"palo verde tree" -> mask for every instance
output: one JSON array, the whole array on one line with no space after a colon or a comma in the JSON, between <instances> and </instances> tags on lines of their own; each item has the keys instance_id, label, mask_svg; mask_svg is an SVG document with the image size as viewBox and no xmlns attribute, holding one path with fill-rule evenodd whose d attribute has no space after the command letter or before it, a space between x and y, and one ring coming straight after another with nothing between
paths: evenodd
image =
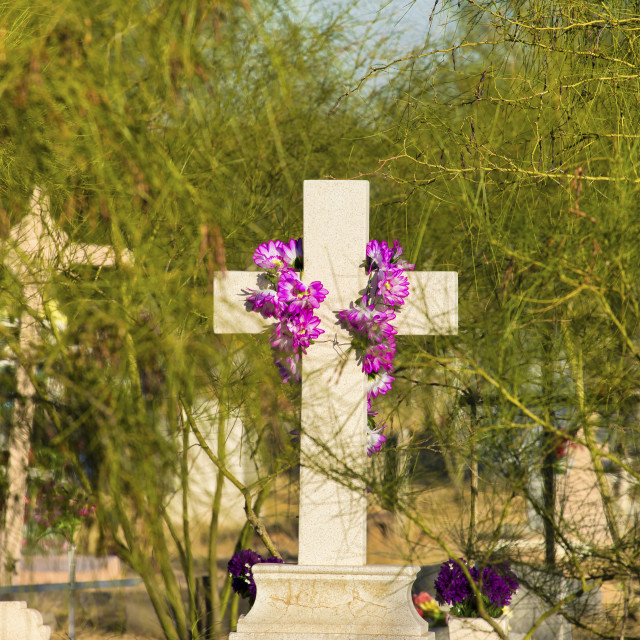
<instances>
[{"instance_id":1,"label":"palo verde tree","mask_svg":"<svg viewBox=\"0 0 640 640\"><path fill-rule=\"evenodd\" d=\"M450 16L441 42L378 67L352 89L359 88L383 69L400 68L392 83L400 96L385 122L384 137L394 143L379 164L371 166L371 175L394 183L396 199L381 206L372 226L414 234L413 254L420 267L455 269L460 273L460 335L446 343L440 338L417 345L407 361L407 384L414 394L432 394L433 384L451 390L439 408L440 425L429 429L435 442L459 443L460 458L477 470L476 487L464 501L467 521L478 530L459 536L458 545L476 558L486 558L503 546L510 525L523 520L527 511L543 524L542 552L519 557L551 574L573 579L577 588L564 602L548 597L571 618L570 601L579 593L608 582L619 594L599 617L573 616L573 621L604 637L638 637L632 623L637 605L630 583L639 571L635 549L639 543L633 503L638 485L637 441L639 253L637 239L639 82L636 36L640 23L635 5L627 2L487 2L473 0L443 6ZM566 480L563 458L567 448L586 452L599 502L603 535L589 537L585 514L563 512L559 492ZM502 508L477 518L477 491L491 493L497 480ZM446 424L447 408L464 420ZM339 105L353 99L349 89ZM625 484L626 497L615 494Z\"/></svg>"},{"instance_id":2,"label":"palo verde tree","mask_svg":"<svg viewBox=\"0 0 640 640\"><path fill-rule=\"evenodd\" d=\"M333 60L336 48L358 48L342 38L338 20L309 25L285 3L241 2L82 2L67 0L35 9L28 3L15 3L0 17L2 78L0 176L0 232L3 261L8 254L7 238L26 215L35 186L49 199L52 224L65 233L69 243L108 246L114 255L113 266L77 263L52 272L38 283L44 300L53 302L62 323L57 325L44 305L41 313L28 313L36 329L30 350L21 349L9 327L2 326L8 359L31 375L32 397L3 388L18 403L34 402L39 432L30 446L54 449L68 474L94 502L105 544L142 576L166 638L217 637L235 613L228 581L218 572L217 543L222 483L235 483L246 499L247 525L240 533L238 546L247 546L255 529L270 552L277 553L258 515L274 479L294 464L295 446L283 425L296 422L296 389L282 392L265 345L259 340L222 338L211 335L212 276L217 269L248 267L254 247L267 239L300 236L302 179L351 175L364 155L382 155L379 141L361 121L359 107L328 115L343 82L351 76L349 57L342 68ZM189 516L189 446L195 436L217 470L218 488L212 504L204 554L196 558ZM241 410L259 466L258 480L246 487L225 467L225 420ZM18 277L7 268L2 301L18 319L31 308ZM203 398L217 403L220 435L213 443L203 435L197 409ZM209 609L204 619L196 601L196 575L207 576ZM166 507L175 494L182 500L182 521L172 521ZM16 414L8 410L3 430L14 430ZM180 573L187 585L187 599L181 593Z\"/></svg>"}]
</instances>

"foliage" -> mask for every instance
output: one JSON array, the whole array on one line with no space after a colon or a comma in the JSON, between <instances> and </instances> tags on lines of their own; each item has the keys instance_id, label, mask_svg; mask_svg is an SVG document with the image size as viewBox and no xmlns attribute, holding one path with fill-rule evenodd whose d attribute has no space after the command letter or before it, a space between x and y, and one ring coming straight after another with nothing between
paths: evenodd
<instances>
[{"instance_id":1,"label":"foliage","mask_svg":"<svg viewBox=\"0 0 640 640\"><path fill-rule=\"evenodd\" d=\"M442 7L449 26L417 52L371 67L361 79L334 54L353 47L337 21L308 25L284 3L125 1L34 3L16 0L0 16L0 239L25 215L35 185L52 196L52 215L74 242L109 244L117 255L114 269L78 265L43 282L44 298L57 301L67 326L59 331L47 316L38 318L42 343L31 366L43 428L86 494L95 496L99 522L113 549L143 577L167 639L219 634L231 611L230 580L224 582L215 562L221 492L216 493L207 539L212 618L199 619L188 505L189 450L195 440L217 468L218 481L236 485L246 500L248 525L240 535L237 549L246 548L254 527L271 553L276 550L258 514L275 477L297 464L288 432L297 426L296 390L279 386L265 340L210 335L211 281L216 269L248 267L254 247L273 237L297 237L301 234L300 182L307 177L366 178L372 182L371 237L397 238L418 270L454 270L460 273L460 329L458 337L399 338L394 388L379 408L399 446L388 450L388 465L374 463L365 479L372 493L454 557L453 546L481 564L508 554L580 586L563 599L541 590L553 607L605 638L625 635L638 605L630 584L638 572L636 513L616 493L613 478L625 480L631 506L638 486L639 291L638 198L638 67L636 7L628 3L467 0ZM558 454L568 441L588 452L602 503L605 536L593 538L561 510L557 491L564 466ZM206 402L218 403L219 435L237 410L242 410L259 468L258 481L246 487L226 468L224 436L212 442L197 408ZM433 477L433 460L445 470L466 516L457 535L445 538L417 507L417 495ZM607 581L621 594L608 619L572 615L571 602ZM543 522L545 558L518 549L523 502ZM2 273L3 304L17 318L28 305L18 284ZM1 336L17 363L21 358L14 329L3 323ZM185 518L176 527L165 508L176 494ZM497 509L481 514L480 499L495 492ZM10 377L2 375L2 400L15 394ZM187 602L181 597L179 573L187 583ZM131 249L132 264L120 259Z\"/></svg>"},{"instance_id":2,"label":"foliage","mask_svg":"<svg viewBox=\"0 0 640 640\"><path fill-rule=\"evenodd\" d=\"M287 3L218 1L84 2L66 0L34 7L31 2L12 2L0 16L2 91L0 106L0 238L4 240L27 212L35 186L51 198L51 216L75 246L91 243L113 247L115 266L77 264L58 272L52 268L38 284L45 306L36 317L40 342L32 353L22 349L17 336L2 328L14 366L23 368L35 389L33 396L17 399L35 405L39 422L29 425L33 449L54 449L77 490L93 496L105 545L142 576L166 638L218 637L237 618L237 599L231 597L231 581L217 569L217 546L223 483L236 486L246 501L247 524L238 535L238 549L247 546L255 529L267 549L276 550L258 515L275 478L297 464L288 431L297 425L296 392L283 390L269 365L267 346L259 339L212 336L210 328L212 279L216 270L248 267L254 247L269 237L301 234L300 184L305 177L348 176L363 155L378 147L354 109L329 117L337 86L353 73L335 64L334 47L346 46L337 21L317 26L296 19ZM217 472L217 486L206 534L206 559L194 557L189 505L189 455L194 446L201 448ZM226 434L240 410L258 469L258 479L247 487L226 467ZM14 273L9 273L1 302L19 318L35 314ZM207 574L207 612L196 603L196 562ZM215 424L207 424L204 407L215 406ZM168 511L177 502L182 517L176 522ZM63 324L52 323L50 301ZM11 432L16 418L10 416L3 428ZM187 584L187 600L182 597L181 579Z\"/></svg>"},{"instance_id":3,"label":"foliage","mask_svg":"<svg viewBox=\"0 0 640 640\"><path fill-rule=\"evenodd\" d=\"M352 91L392 68L398 70L392 81L398 97L380 134L390 144L386 155L368 172L373 180L392 182L395 197L378 202L372 223L373 236L409 234L408 255L419 269L445 269L459 272L459 336L408 342L398 351L404 375L403 401L410 397L426 408L424 430L414 427L414 446L408 448L409 463L433 449L441 452L466 517L450 544L481 563L508 554L528 566L545 567L547 587L525 579L552 606L589 631L611 638L630 633L638 605L628 582L636 575L638 458L637 447L639 249L636 203L638 195L638 67L636 7L626 2L469 2L444 4L441 15L448 22L439 42L373 68ZM565 479L579 452L586 453L588 478L596 498L580 511L564 493ZM571 603L606 582L620 594L597 615L579 615ZM431 539L440 542L440 531L415 509L416 497L404 492L399 508ZM521 541L528 528L525 514L544 533L544 558L528 550ZM495 508L481 513L479 500L495 495ZM568 463L558 454L571 441ZM400 398L388 411L402 416ZM349 87L337 108L354 97ZM560 583L569 590L559 597Z\"/></svg>"}]
</instances>

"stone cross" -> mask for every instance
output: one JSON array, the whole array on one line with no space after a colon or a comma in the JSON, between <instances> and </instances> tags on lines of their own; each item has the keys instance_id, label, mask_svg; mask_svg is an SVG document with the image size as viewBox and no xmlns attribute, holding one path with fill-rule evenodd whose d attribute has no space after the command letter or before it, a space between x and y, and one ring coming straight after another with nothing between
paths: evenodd
<instances>
[{"instance_id":1,"label":"stone cross","mask_svg":"<svg viewBox=\"0 0 640 640\"><path fill-rule=\"evenodd\" d=\"M3 576L7 563L20 559L22 539L22 524L24 520L24 498L26 491L26 473L34 408L35 389L32 382L32 368L39 337L38 327L41 322L44 311L44 287L50 280L52 273L61 273L77 264L88 264L100 267L115 265L115 253L112 247L70 242L68 235L52 220L49 199L37 186L30 200L30 213L11 229L4 251L4 262L19 280L26 304L21 316L19 342L20 350L16 365L16 383L19 399L17 403L14 422L9 441L10 456L7 469L7 475L10 493L5 518L4 536L0 538L0 583L7 581ZM130 252L126 251L121 255L123 264L131 261Z\"/></svg>"},{"instance_id":2,"label":"stone cross","mask_svg":"<svg viewBox=\"0 0 640 640\"><path fill-rule=\"evenodd\" d=\"M366 377L349 348L350 336L339 326L335 313L361 298L367 275L362 267L369 238L369 181L304 181L304 282L321 281L329 293L317 312L324 332L303 357L301 420L302 424L301 453L302 460L299 517L299 566L360 567L366 564L366 494L357 478L366 463ZM400 335L450 334L457 332L457 272L407 272L411 292L394 323ZM214 333L261 333L270 323L257 314L246 311L243 290L259 288L258 272L229 272L216 275L214 283Z\"/></svg>"},{"instance_id":3,"label":"stone cross","mask_svg":"<svg viewBox=\"0 0 640 640\"><path fill-rule=\"evenodd\" d=\"M8 601L6 602L0 602L0 639L5 640L49 640L51 636L51 630L49 626L43 624L43 620L41 614L36 610L27 608L27 603L22 601Z\"/></svg>"}]
</instances>

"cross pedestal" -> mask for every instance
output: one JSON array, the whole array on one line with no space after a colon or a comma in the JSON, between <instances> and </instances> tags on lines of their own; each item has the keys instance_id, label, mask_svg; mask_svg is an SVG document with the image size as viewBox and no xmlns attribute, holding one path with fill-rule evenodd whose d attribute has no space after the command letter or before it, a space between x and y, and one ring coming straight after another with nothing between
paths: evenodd
<instances>
[{"instance_id":1,"label":"cross pedestal","mask_svg":"<svg viewBox=\"0 0 640 640\"><path fill-rule=\"evenodd\" d=\"M361 479L366 462L366 377L349 348L350 335L337 324L336 313L361 297L367 278L362 266L369 237L369 185L367 181L304 181L304 282L320 280L329 293L317 312L325 332L302 359L302 419L298 565L261 564L254 567L258 598L249 614L238 621L238 631L230 637L237 640L402 640L412 638L434 638L414 608L409 590L420 567L366 566L366 494ZM457 327L457 274L453 272L408 272L411 292L395 322L399 335L456 333ZM242 290L259 288L258 272L229 272L216 276L214 283L214 333L262 332L270 324L257 314L246 312Z\"/></svg>"}]
</instances>

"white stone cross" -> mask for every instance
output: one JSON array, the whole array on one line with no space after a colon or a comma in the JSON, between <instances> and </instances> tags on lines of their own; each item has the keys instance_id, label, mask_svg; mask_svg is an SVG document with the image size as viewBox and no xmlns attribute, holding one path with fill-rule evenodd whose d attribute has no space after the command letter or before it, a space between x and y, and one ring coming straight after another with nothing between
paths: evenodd
<instances>
[{"instance_id":1,"label":"white stone cross","mask_svg":"<svg viewBox=\"0 0 640 640\"><path fill-rule=\"evenodd\" d=\"M50 281L52 273L61 273L75 265L86 264L101 267L115 265L115 253L113 248L98 245L70 242L70 237L51 219L49 198L36 186L30 200L30 213L11 229L6 245L2 247L4 262L19 280L26 304L21 316L19 340L20 352L16 368L16 383L19 399L9 442L10 457L6 471L12 499L7 501L5 537L0 536L0 582L6 581L2 576L8 560L19 561L21 550L27 463L34 409L33 400L35 393L30 371L39 339L38 327L44 314L44 288ZM130 252L126 249L121 256L123 264L132 261Z\"/></svg>"},{"instance_id":2,"label":"white stone cross","mask_svg":"<svg viewBox=\"0 0 640 640\"><path fill-rule=\"evenodd\" d=\"M299 517L299 566L356 567L366 565L366 498L364 489L358 481L349 482L347 469L356 477L366 465L366 377L352 352L347 351L350 341L349 333L339 326L335 314L361 298L367 275L362 267L369 238L369 181L305 181L303 234L305 283L320 280L329 293L317 312L324 332L303 357L302 388L301 478ZM407 272L411 291L394 323L400 335L452 334L457 332L457 272ZM243 290L258 288L258 272L229 272L216 275L214 283L214 333L260 333L271 324L259 315L246 310Z\"/></svg>"}]
</instances>

